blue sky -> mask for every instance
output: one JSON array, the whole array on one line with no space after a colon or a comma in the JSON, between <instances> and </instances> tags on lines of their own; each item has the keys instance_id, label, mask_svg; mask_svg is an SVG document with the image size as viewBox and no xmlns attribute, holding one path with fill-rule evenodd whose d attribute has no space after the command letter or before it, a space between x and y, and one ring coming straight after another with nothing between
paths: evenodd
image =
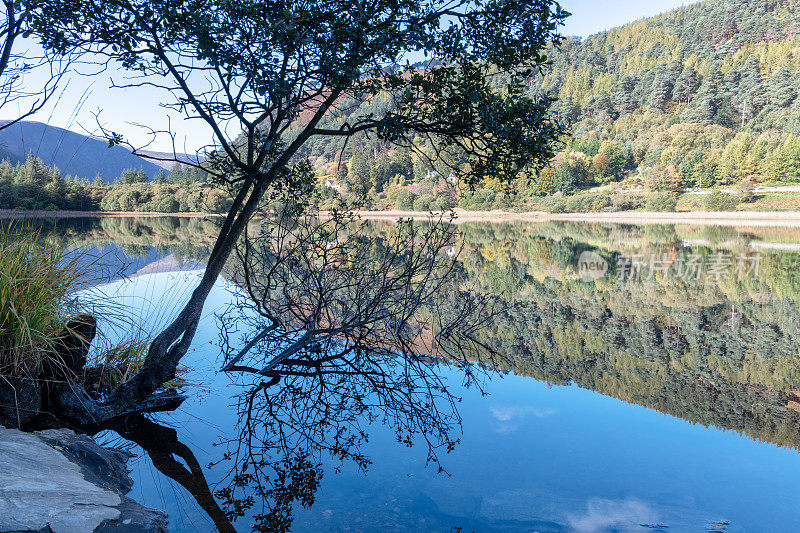
<instances>
[{"instance_id":1,"label":"blue sky","mask_svg":"<svg viewBox=\"0 0 800 533\"><path fill-rule=\"evenodd\" d=\"M83 133L98 133L97 122L94 113L100 110L100 122L109 130L121 132L136 146L141 146L150 141L144 130L135 127L133 123L147 124L156 129L166 129L170 126L176 134L177 150L191 152L212 142L212 137L207 127L199 121L187 122L178 115L159 107L158 102L170 96L152 88L132 89L109 89L109 75L119 83L123 81L124 73L114 72L92 77L72 76L63 95L56 104L50 105L31 119ZM583 37L645 17L652 16L692 2L691 0L605 0L561 0L562 6L571 13L563 33ZM168 137L162 136L147 147L152 150L170 151L172 143ZM11 118L18 111L9 107L0 111L0 118ZM85 93L85 100L82 105L76 106Z\"/></svg>"},{"instance_id":2,"label":"blue sky","mask_svg":"<svg viewBox=\"0 0 800 533\"><path fill-rule=\"evenodd\" d=\"M697 1L687 0L607 0L603 1L593 0L561 0L561 6L573 15L567 20L565 34L585 37L603 30L610 29L641 18L653 16Z\"/></svg>"}]
</instances>

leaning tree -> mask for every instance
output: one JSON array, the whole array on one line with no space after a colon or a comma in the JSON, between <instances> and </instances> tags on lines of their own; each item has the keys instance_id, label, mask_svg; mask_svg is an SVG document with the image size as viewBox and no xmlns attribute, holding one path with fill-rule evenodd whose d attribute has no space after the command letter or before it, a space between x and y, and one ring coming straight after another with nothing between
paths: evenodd
<instances>
[{"instance_id":1,"label":"leaning tree","mask_svg":"<svg viewBox=\"0 0 800 533\"><path fill-rule=\"evenodd\" d=\"M554 0L229 0L50 0L36 3L34 28L50 51L83 50L98 60L117 64L130 75L117 86L132 90L139 86L160 87L172 96L165 105L204 125L213 135L213 143L197 163L230 191L232 200L202 277L185 307L153 340L141 370L101 402L75 396L72 387L60 397L63 412L77 424L97 422L176 401L158 390L172 378L195 333L205 300L265 197L284 196L307 190L308 166L299 156L302 147L312 139L324 137L344 142L356 135L372 135L388 143L415 149L422 138L443 161L460 161L452 169L464 183L475 184L488 177L508 180L549 160L563 128L548 115L549 97L528 95L529 80L548 63L542 50L559 40L558 27L567 15ZM390 100L385 112L364 105L377 98ZM110 143L126 142L120 134L111 133Z\"/></svg>"}]
</instances>

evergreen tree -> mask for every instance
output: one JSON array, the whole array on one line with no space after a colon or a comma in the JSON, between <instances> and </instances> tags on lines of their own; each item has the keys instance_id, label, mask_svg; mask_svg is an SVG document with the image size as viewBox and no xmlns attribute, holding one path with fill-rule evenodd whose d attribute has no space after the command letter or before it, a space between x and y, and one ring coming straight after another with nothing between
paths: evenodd
<instances>
[{"instance_id":1,"label":"evergreen tree","mask_svg":"<svg viewBox=\"0 0 800 533\"><path fill-rule=\"evenodd\" d=\"M666 105L672 97L674 82L665 66L661 64L654 69L654 76L648 100L648 110L655 112L663 111Z\"/></svg>"},{"instance_id":2,"label":"evergreen tree","mask_svg":"<svg viewBox=\"0 0 800 533\"><path fill-rule=\"evenodd\" d=\"M142 167L138 170L127 169L123 172L118 181L121 184L148 183L148 178Z\"/></svg>"},{"instance_id":3,"label":"evergreen tree","mask_svg":"<svg viewBox=\"0 0 800 533\"><path fill-rule=\"evenodd\" d=\"M391 175L393 179L401 179L405 181L411 181L414 177L414 169L413 160L411 156L411 150L408 148L402 147L396 149L391 160Z\"/></svg>"},{"instance_id":4,"label":"evergreen tree","mask_svg":"<svg viewBox=\"0 0 800 533\"><path fill-rule=\"evenodd\" d=\"M365 194L371 186L371 169L373 165L373 161L370 151L362 150L356 150L350 162L348 180L349 184L353 190L360 194Z\"/></svg>"},{"instance_id":5,"label":"evergreen tree","mask_svg":"<svg viewBox=\"0 0 800 533\"><path fill-rule=\"evenodd\" d=\"M773 75L770 79L768 89L770 105L773 109L780 110L784 110L790 107L797 97L797 92L796 77L786 67L780 67Z\"/></svg>"},{"instance_id":6,"label":"evergreen tree","mask_svg":"<svg viewBox=\"0 0 800 533\"><path fill-rule=\"evenodd\" d=\"M635 94L636 101L639 108L644 109L647 105L651 93L652 87L655 77L655 73L653 69L647 69L641 76Z\"/></svg>"},{"instance_id":7,"label":"evergreen tree","mask_svg":"<svg viewBox=\"0 0 800 533\"><path fill-rule=\"evenodd\" d=\"M571 123L577 120L580 116L581 110L572 97L568 95L566 97L556 104L555 109L559 118L566 123Z\"/></svg>"},{"instance_id":8,"label":"evergreen tree","mask_svg":"<svg viewBox=\"0 0 800 533\"><path fill-rule=\"evenodd\" d=\"M699 87L699 78L696 71L692 65L686 65L683 69L680 75L676 80L673 92L673 97L676 101L689 104L688 103Z\"/></svg>"},{"instance_id":9,"label":"evergreen tree","mask_svg":"<svg viewBox=\"0 0 800 533\"><path fill-rule=\"evenodd\" d=\"M720 104L720 90L722 85L723 77L719 64L715 63L711 65L708 75L704 78L696 95L688 107L682 118L686 122L698 123L706 125L714 123Z\"/></svg>"},{"instance_id":10,"label":"evergreen tree","mask_svg":"<svg viewBox=\"0 0 800 533\"><path fill-rule=\"evenodd\" d=\"M636 98L636 90L639 80L635 75L628 74L622 77L618 82L613 97L614 106L622 114L631 113L637 109L638 105Z\"/></svg>"},{"instance_id":11,"label":"evergreen tree","mask_svg":"<svg viewBox=\"0 0 800 533\"><path fill-rule=\"evenodd\" d=\"M758 57L754 55L750 55L745 64L740 68L738 86L732 97L732 101L733 105L736 109L740 119L740 126L744 127L744 125L755 117L766 103L764 85L761 76L759 61Z\"/></svg>"},{"instance_id":12,"label":"evergreen tree","mask_svg":"<svg viewBox=\"0 0 800 533\"><path fill-rule=\"evenodd\" d=\"M623 149L623 170L628 169L632 169L636 166L635 157L633 149L633 144L630 139L625 142Z\"/></svg>"},{"instance_id":13,"label":"evergreen tree","mask_svg":"<svg viewBox=\"0 0 800 533\"><path fill-rule=\"evenodd\" d=\"M619 116L614 107L610 97L606 91L600 91L599 93L590 96L584 107L585 112L591 117L596 118L603 121L614 120Z\"/></svg>"}]
</instances>

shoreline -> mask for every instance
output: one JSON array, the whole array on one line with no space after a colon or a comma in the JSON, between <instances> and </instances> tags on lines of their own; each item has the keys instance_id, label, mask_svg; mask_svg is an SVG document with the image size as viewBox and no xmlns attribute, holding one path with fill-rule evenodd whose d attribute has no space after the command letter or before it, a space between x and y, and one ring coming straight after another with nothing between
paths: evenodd
<instances>
[{"instance_id":1,"label":"shoreline","mask_svg":"<svg viewBox=\"0 0 800 533\"><path fill-rule=\"evenodd\" d=\"M550 213L538 211L520 212L499 210L483 211L474 211L454 209L454 223L479 222L495 223L522 222L536 223L543 222L572 222L618 224L638 224L699 225L773 227L800 227L800 211L742 211L708 212L704 211L660 212L631 211L600 213ZM186 212L175 213L149 212L63 211L21 210L0 210L0 219L40 219L53 218L57 219L80 218L158 218L162 217L193 218L215 217L220 215L208 213ZM449 212L435 213L416 211L386 210L384 211L361 211L357 213L362 219L384 221L395 221L399 218L409 218L421 220L441 217L446 220L450 217ZM327 212L320 212L323 218L327 216Z\"/></svg>"},{"instance_id":2,"label":"shoreline","mask_svg":"<svg viewBox=\"0 0 800 533\"><path fill-rule=\"evenodd\" d=\"M618 224L635 224L648 225L653 224L686 225L749 226L800 227L800 211L775 212L767 211L740 211L718 212L693 211L681 212L654 212L632 211L601 213L549 213L537 211L525 212L499 211L469 211L457 209L453 211L456 216L455 223L476 222L502 223L507 222L572 222ZM363 211L358 214L364 219L389 221L399 218L431 219L431 212L394 211ZM434 217L441 216L435 213Z\"/></svg>"},{"instance_id":3,"label":"shoreline","mask_svg":"<svg viewBox=\"0 0 800 533\"><path fill-rule=\"evenodd\" d=\"M186 212L173 213L153 212L139 212L131 211L127 212L105 211L76 211L58 210L54 211L38 210L18 210L0 209L0 219L39 219L54 218L58 219L71 218L146 218L167 217L190 218L203 218L211 215L206 213Z\"/></svg>"}]
</instances>

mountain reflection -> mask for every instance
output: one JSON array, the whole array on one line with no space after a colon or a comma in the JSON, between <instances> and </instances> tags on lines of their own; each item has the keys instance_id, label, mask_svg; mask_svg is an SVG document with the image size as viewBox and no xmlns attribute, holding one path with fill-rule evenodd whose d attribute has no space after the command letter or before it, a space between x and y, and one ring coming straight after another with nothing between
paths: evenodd
<instances>
[{"instance_id":1,"label":"mountain reflection","mask_svg":"<svg viewBox=\"0 0 800 533\"><path fill-rule=\"evenodd\" d=\"M593 225L560 223L524 224L464 224L460 226L457 282L472 285L496 303L494 320L479 340L503 357L499 370L558 385L572 384L702 425L735 431L754 439L797 450L800 443L800 230L702 227ZM226 474L208 484L198 461L173 430L143 418L130 419L115 430L147 451L155 467L187 489L220 531L232 531L234 518L249 517L258 531L288 530L296 507L313 505L323 471L320 452L367 467L369 460L359 449L367 434L360 432L359 420L379 416L368 411L348 412L346 402L332 394L325 401L307 402L310 397L320 398L320 384L313 378L298 376L285 382L247 383L236 400L240 416L235 438L227 440L217 464ZM170 253L181 261L163 262L169 269L185 260L203 262L215 225L200 220L102 219L91 224L60 221L46 228L51 236L69 245L113 243L148 264ZM510 432L519 419L552 417L552 410L514 406L491 408L497 432ZM439 430L449 435L458 425L443 418ZM379 237L383 223L372 226Z\"/></svg>"},{"instance_id":2,"label":"mountain reflection","mask_svg":"<svg viewBox=\"0 0 800 533\"><path fill-rule=\"evenodd\" d=\"M753 438L796 448L800 443L800 350L800 230L785 228L740 228L657 225L645 226L560 223L520 224L465 223L459 227L462 247L457 275L504 304L487 340L509 363L504 370L558 384L575 384L701 424L739 431ZM69 246L97 245L101 251L111 244L130 250L129 261L142 256L153 262L152 250L203 263L216 228L213 221L174 218L144 219L54 220L42 230ZM582 280L579 258L587 250L608 261L609 271L597 280ZM679 264L698 260L703 259L706 270L691 278L681 275ZM651 258L671 258L671 270L650 272ZM621 276L626 260L645 263L635 276ZM723 276L709 271L721 257L730 261ZM758 271L736 272L744 256L750 269L758 256ZM375 232L386 223L374 223Z\"/></svg>"}]
</instances>

